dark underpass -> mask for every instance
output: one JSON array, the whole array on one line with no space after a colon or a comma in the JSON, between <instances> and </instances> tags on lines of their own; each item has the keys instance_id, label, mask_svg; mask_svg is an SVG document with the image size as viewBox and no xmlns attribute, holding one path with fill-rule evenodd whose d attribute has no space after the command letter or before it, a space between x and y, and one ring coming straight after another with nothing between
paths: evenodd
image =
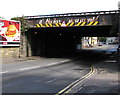
<instances>
[{"instance_id":1,"label":"dark underpass","mask_svg":"<svg viewBox=\"0 0 120 95\"><path fill-rule=\"evenodd\" d=\"M107 36L105 37L112 36L118 36L115 34L111 33L111 31L110 31L112 26L85 26L81 27L55 27L49 28L51 27L47 28L31 28L27 33L27 35L31 35L31 41L30 43L32 52L32 56L46 56L46 57L50 55L50 56L55 55L56 57L56 53L58 55L63 55L61 56L68 54L66 55L72 54L72 55L77 53L77 44L81 44L81 38L84 37L100 37Z\"/></svg>"}]
</instances>

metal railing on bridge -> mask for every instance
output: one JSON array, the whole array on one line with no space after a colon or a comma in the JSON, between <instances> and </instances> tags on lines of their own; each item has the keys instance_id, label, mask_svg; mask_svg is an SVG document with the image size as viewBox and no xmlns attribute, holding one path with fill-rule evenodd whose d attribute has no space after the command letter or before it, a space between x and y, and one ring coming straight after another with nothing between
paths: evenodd
<instances>
[{"instance_id":1,"label":"metal railing on bridge","mask_svg":"<svg viewBox=\"0 0 120 95\"><path fill-rule=\"evenodd\" d=\"M56 17L63 17L76 16L80 16L93 15L106 14L116 14L117 13L118 14L120 10L113 10L111 11L101 11L89 12L85 12L75 13L71 13L57 14L43 15L29 16L25 16L25 19L32 19L43 18Z\"/></svg>"}]
</instances>

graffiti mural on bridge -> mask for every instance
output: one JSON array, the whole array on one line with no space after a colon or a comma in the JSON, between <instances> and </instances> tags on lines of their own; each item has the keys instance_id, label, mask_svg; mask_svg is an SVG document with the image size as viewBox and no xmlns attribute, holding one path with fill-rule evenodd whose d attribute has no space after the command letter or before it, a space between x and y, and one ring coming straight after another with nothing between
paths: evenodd
<instances>
[{"instance_id":1,"label":"graffiti mural on bridge","mask_svg":"<svg viewBox=\"0 0 120 95\"><path fill-rule=\"evenodd\" d=\"M92 25L97 25L99 23L98 20L99 17L98 16L96 17L87 18L85 17L80 18L78 17L79 18L75 17L63 18L54 18L50 19L52 18L43 19L39 20L39 23L35 25L37 25L37 27L63 27L76 26L80 26L89 25L87 26Z\"/></svg>"}]
</instances>

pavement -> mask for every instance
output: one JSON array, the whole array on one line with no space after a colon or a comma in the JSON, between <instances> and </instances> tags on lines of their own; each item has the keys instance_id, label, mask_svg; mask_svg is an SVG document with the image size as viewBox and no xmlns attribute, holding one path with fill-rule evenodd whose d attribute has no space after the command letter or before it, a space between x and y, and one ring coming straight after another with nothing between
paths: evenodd
<instances>
[{"instance_id":1,"label":"pavement","mask_svg":"<svg viewBox=\"0 0 120 95\"><path fill-rule=\"evenodd\" d=\"M34 69L47 67L55 65L63 64L67 62L69 62L73 60L77 60L76 59L64 58L48 58L38 57L32 56L34 57L19 58L3 58L3 63L2 61L3 65L2 63L1 66L0 74L9 73L17 72L22 71L30 70Z\"/></svg>"},{"instance_id":2,"label":"pavement","mask_svg":"<svg viewBox=\"0 0 120 95\"><path fill-rule=\"evenodd\" d=\"M94 75L89 78L86 82L82 84L82 87L80 83L77 88L78 89L77 93L94 93L105 94L109 94L113 93L119 95L120 93L119 77L119 72L120 72L119 70L118 63L114 62L116 61L111 60L110 62L110 60L105 62L98 64L100 65L94 66L98 69L97 70L94 74Z\"/></svg>"},{"instance_id":3,"label":"pavement","mask_svg":"<svg viewBox=\"0 0 120 95\"><path fill-rule=\"evenodd\" d=\"M21 58L17 57L16 58L12 57L7 57L1 58L2 62L2 64L6 64L15 63L19 61L23 61L32 60L37 60L44 59L44 58L36 56L31 56L33 57L26 57L22 58L21 56Z\"/></svg>"}]
</instances>

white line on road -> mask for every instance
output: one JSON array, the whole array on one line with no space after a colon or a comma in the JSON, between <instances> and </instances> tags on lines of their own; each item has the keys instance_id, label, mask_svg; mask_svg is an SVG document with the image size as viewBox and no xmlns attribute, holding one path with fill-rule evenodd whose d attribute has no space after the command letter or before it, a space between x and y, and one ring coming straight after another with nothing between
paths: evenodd
<instances>
[{"instance_id":1,"label":"white line on road","mask_svg":"<svg viewBox=\"0 0 120 95\"><path fill-rule=\"evenodd\" d=\"M20 70L24 70L33 69L41 67L42 66L34 66L36 67L31 67L19 69Z\"/></svg>"},{"instance_id":2,"label":"white line on road","mask_svg":"<svg viewBox=\"0 0 120 95\"><path fill-rule=\"evenodd\" d=\"M21 71L33 69L40 68L41 66L35 66L33 67L21 68L22 69L13 70L15 71L19 71L20 70ZM56 65L60 62L53 62L55 63L51 63L44 65L46 66L42 66L43 67ZM71 61L69 60L62 60L64 61L60 61L61 63ZM4 72L0 72L0 74L11 72L11 71L6 71ZM12 72L13 72L14 71L12 71Z\"/></svg>"},{"instance_id":3,"label":"white line on road","mask_svg":"<svg viewBox=\"0 0 120 95\"><path fill-rule=\"evenodd\" d=\"M90 72L89 73L85 75L81 78L75 81L62 90L60 91L56 94L54 95L65 95L67 92L67 94L75 87L83 81L85 80L92 75L93 75L96 69L92 68L94 67L92 65Z\"/></svg>"},{"instance_id":4,"label":"white line on road","mask_svg":"<svg viewBox=\"0 0 120 95\"><path fill-rule=\"evenodd\" d=\"M7 71L3 71L5 72L0 72L0 74L7 73L9 72Z\"/></svg>"},{"instance_id":5,"label":"white line on road","mask_svg":"<svg viewBox=\"0 0 120 95\"><path fill-rule=\"evenodd\" d=\"M63 62L67 62L71 60L63 60L65 61L60 61Z\"/></svg>"},{"instance_id":6,"label":"white line on road","mask_svg":"<svg viewBox=\"0 0 120 95\"><path fill-rule=\"evenodd\" d=\"M47 64L47 66L55 65L59 63L58 62L54 62L54 63Z\"/></svg>"},{"instance_id":7,"label":"white line on road","mask_svg":"<svg viewBox=\"0 0 120 95\"><path fill-rule=\"evenodd\" d=\"M107 60L104 62L110 62L114 63L118 61L114 60Z\"/></svg>"},{"instance_id":8,"label":"white line on road","mask_svg":"<svg viewBox=\"0 0 120 95\"><path fill-rule=\"evenodd\" d=\"M54 80L50 80L44 83L50 83L58 79L52 79Z\"/></svg>"}]
</instances>

